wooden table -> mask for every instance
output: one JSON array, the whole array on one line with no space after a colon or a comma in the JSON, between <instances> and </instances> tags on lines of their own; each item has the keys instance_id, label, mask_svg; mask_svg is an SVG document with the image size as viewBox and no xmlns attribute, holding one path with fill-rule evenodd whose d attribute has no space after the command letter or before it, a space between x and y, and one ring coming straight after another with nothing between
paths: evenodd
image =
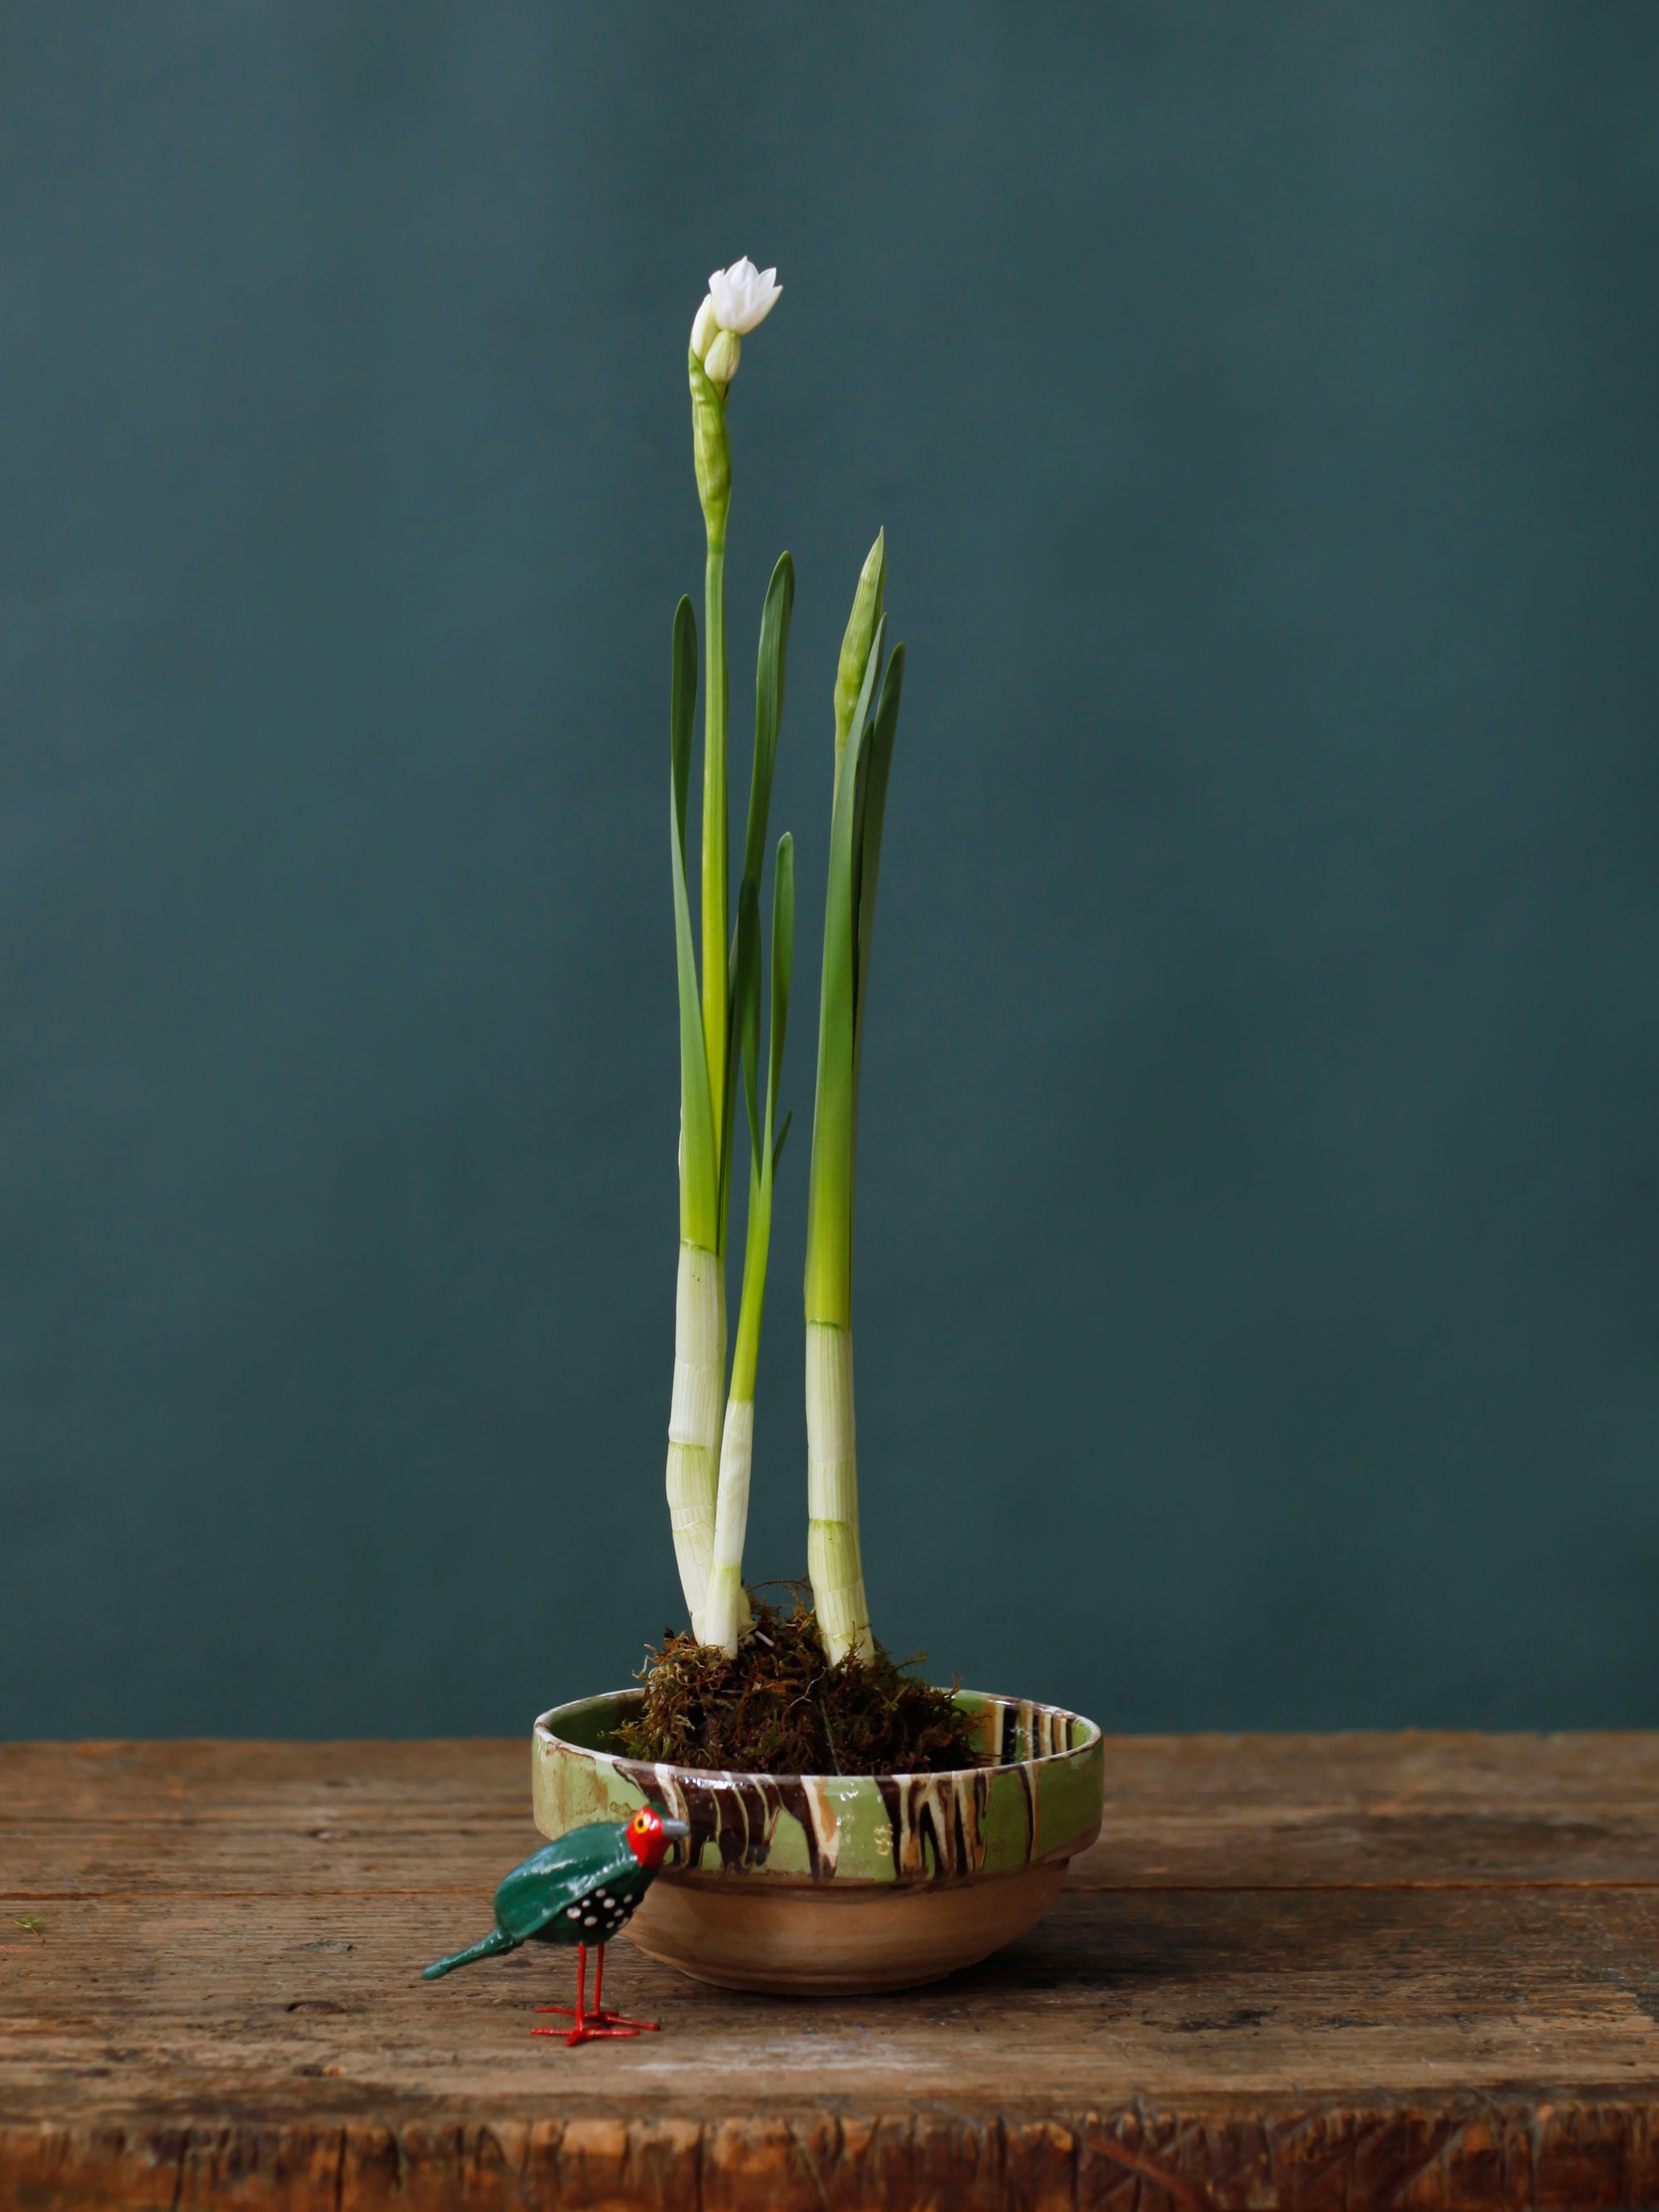
<instances>
[{"instance_id":1,"label":"wooden table","mask_svg":"<svg viewBox=\"0 0 1659 2212\"><path fill-rule=\"evenodd\" d=\"M1109 1745L1106 1826L1048 1922L998 1959L931 1990L877 2000L802 2004L704 1990L618 1945L606 1983L622 2005L664 2018L661 2036L575 2051L529 2035L537 1999L568 1996L564 1956L524 1952L428 1986L418 1966L486 1927L494 1880L538 1841L529 1826L526 1743L114 1744L0 1748L0 2205L296 2208L669 2207L740 2212L853 2207L1195 2209L1659 2205L1659 1736L1411 1735L1127 1740Z\"/></svg>"}]
</instances>

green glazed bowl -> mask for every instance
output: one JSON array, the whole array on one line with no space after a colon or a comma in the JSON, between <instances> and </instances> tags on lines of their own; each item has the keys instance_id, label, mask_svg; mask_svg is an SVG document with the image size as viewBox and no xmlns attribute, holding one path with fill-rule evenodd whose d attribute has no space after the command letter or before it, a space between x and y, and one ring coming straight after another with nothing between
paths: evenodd
<instances>
[{"instance_id":1,"label":"green glazed bowl","mask_svg":"<svg viewBox=\"0 0 1659 2212\"><path fill-rule=\"evenodd\" d=\"M1058 1896L1066 1862L1096 1838L1102 1820L1103 1738L1092 1722L1061 1708L961 1691L955 1702L975 1723L987 1764L941 1775L763 1776L634 1761L614 1748L615 1729L642 1693L629 1690L561 1705L538 1719L533 1735L532 1793L535 1825L550 1838L591 1821L626 1819L644 1802L690 1826L627 1929L639 1947L698 1978L729 1986L785 1993L849 1993L915 1986L975 1962L1030 1928Z\"/></svg>"}]
</instances>

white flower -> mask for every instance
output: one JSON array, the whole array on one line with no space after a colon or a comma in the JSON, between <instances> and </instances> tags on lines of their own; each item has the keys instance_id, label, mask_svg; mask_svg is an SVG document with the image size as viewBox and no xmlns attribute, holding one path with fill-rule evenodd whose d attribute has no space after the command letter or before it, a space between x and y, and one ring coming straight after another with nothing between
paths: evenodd
<instances>
[{"instance_id":1,"label":"white flower","mask_svg":"<svg viewBox=\"0 0 1659 2212\"><path fill-rule=\"evenodd\" d=\"M708 281L714 319L721 329L738 337L748 335L763 321L781 295L781 288L775 283L776 269L760 271L746 257L726 270L713 271Z\"/></svg>"},{"instance_id":2,"label":"white flower","mask_svg":"<svg viewBox=\"0 0 1659 2212\"><path fill-rule=\"evenodd\" d=\"M712 382L724 392L737 372L741 353L741 337L759 326L781 295L775 269L760 272L746 257L726 270L711 274L708 291L701 303L691 330L690 348Z\"/></svg>"}]
</instances>

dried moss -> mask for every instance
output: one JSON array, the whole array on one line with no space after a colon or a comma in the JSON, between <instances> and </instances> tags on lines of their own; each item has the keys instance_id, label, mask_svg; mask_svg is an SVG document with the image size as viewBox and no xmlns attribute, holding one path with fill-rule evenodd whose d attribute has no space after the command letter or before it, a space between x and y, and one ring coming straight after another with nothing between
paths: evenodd
<instances>
[{"instance_id":1,"label":"dried moss","mask_svg":"<svg viewBox=\"0 0 1659 2212\"><path fill-rule=\"evenodd\" d=\"M732 1659L680 1632L668 1631L640 1673L645 1692L638 1717L617 1729L618 1747L630 1758L689 1766L772 1774L867 1774L943 1771L982 1763L969 1719L954 1705L951 1692L933 1687L907 1670L917 1661L895 1662L880 1645L867 1663L853 1657L830 1667L801 1587L789 1583L795 1599L789 1613L750 1592L756 1622Z\"/></svg>"}]
</instances>

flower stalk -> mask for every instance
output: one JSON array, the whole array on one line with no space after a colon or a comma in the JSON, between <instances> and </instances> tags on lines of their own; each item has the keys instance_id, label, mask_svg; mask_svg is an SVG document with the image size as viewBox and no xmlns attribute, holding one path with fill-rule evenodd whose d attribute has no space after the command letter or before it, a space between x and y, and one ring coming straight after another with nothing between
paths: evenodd
<instances>
[{"instance_id":1,"label":"flower stalk","mask_svg":"<svg viewBox=\"0 0 1659 2212\"><path fill-rule=\"evenodd\" d=\"M724 590L726 539L731 485L729 439L726 422L724 388L713 384L694 349L688 358L693 416L694 460L706 534L704 616L706 653L701 876L702 974L702 1000L707 1064L712 1070L726 1070L728 1038L727 969L728 890L726 744L727 726L726 639ZM714 1103L714 1135L717 1146L721 1143L725 1088L723 1081Z\"/></svg>"},{"instance_id":2,"label":"flower stalk","mask_svg":"<svg viewBox=\"0 0 1659 2212\"><path fill-rule=\"evenodd\" d=\"M745 261L714 276L694 325L687 365L692 407L694 465L706 532L703 764L700 865L701 988L692 931L686 828L697 679L697 633L690 600L681 599L674 621L671 688L673 886L681 1047L680 1238L666 1485L678 1566L695 1637L706 1641L712 1581L722 1644L749 1622L740 1571L753 1425L754 1376L769 1235L775 1075L769 1074L764 1171L753 1168L735 1381L746 1383L734 1418L726 1415L726 1249L743 1011L753 999L752 1059L758 1048L760 969L758 908L793 588L793 567L787 552L775 568L763 612L757 692L757 731L737 934L730 934L726 746L728 708L724 574L732 474L725 406L741 334L763 320L778 295L775 270L762 275ZM781 1019L778 996L779 898L787 901L786 956L793 940L793 844L781 846L774 901L774 1059L780 1064L789 987L786 957ZM759 1162L757 1083L752 1066L746 1085L751 1146ZM722 1475L729 1431L731 1474Z\"/></svg>"}]
</instances>

